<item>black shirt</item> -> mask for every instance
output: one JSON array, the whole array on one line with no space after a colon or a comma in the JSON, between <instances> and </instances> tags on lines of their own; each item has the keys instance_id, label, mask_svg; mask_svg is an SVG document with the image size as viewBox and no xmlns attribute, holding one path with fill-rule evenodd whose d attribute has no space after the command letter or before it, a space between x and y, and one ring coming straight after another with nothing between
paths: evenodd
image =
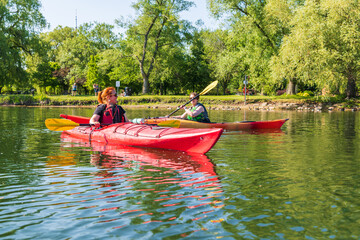
<instances>
[{"instance_id":1,"label":"black shirt","mask_svg":"<svg viewBox=\"0 0 360 240\"><path fill-rule=\"evenodd\" d=\"M123 121L124 115L126 112L121 106L117 105L112 105L110 106L112 113L113 119L113 123L119 123L125 121L125 118ZM99 122L101 123L102 121L104 112L107 110L107 104L99 104L94 112L94 114L96 114L100 116ZM119 111L116 111L116 109L117 107ZM119 113L121 114L118 114Z\"/></svg>"}]
</instances>

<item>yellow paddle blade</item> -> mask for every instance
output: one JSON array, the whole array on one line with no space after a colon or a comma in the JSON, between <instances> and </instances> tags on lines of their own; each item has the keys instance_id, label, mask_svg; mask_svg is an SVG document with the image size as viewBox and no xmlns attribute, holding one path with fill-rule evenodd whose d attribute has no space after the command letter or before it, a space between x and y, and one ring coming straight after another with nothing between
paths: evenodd
<instances>
[{"instance_id":1,"label":"yellow paddle blade","mask_svg":"<svg viewBox=\"0 0 360 240\"><path fill-rule=\"evenodd\" d=\"M211 90L215 87L216 87L216 86L218 83L218 81L215 81L213 82L204 89L199 95L203 95L210 91Z\"/></svg>"},{"instance_id":2,"label":"yellow paddle blade","mask_svg":"<svg viewBox=\"0 0 360 240\"><path fill-rule=\"evenodd\" d=\"M163 121L157 124L159 126L164 127L168 127L179 128L180 126L180 121L178 120L167 120Z\"/></svg>"},{"instance_id":3,"label":"yellow paddle blade","mask_svg":"<svg viewBox=\"0 0 360 240\"><path fill-rule=\"evenodd\" d=\"M72 129L78 126L79 126L79 124L67 119L46 119L45 122L46 127L50 130L55 131L63 131Z\"/></svg>"}]
</instances>

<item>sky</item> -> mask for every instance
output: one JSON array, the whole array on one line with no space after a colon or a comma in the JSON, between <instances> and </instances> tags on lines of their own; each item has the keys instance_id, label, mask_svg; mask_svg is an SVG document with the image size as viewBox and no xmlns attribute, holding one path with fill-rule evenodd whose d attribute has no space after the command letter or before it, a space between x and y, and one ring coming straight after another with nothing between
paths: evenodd
<instances>
[{"instance_id":1,"label":"sky","mask_svg":"<svg viewBox=\"0 0 360 240\"><path fill-rule=\"evenodd\" d=\"M132 8L131 5L134 0L63 0L59 1L55 0L39 0L42 4L41 11L47 21L50 25L50 28L44 31L51 31L59 25L63 27L67 26L75 28L77 22L77 27L84 23L94 22L112 24L110 25L115 25L115 19L123 18L127 19L135 16L135 12ZM190 21L195 25L195 22L200 19L204 22L206 28L213 29L217 28L218 22L209 16L210 14L206 6L206 0L192 0L196 5L188 11L181 14L181 18ZM115 26L114 32L123 33L125 30Z\"/></svg>"}]
</instances>

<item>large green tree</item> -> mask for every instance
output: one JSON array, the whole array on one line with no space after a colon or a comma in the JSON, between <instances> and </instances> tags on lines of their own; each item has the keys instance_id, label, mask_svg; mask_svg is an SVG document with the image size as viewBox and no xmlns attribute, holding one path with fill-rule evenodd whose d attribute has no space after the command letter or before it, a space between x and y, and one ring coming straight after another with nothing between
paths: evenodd
<instances>
[{"instance_id":1,"label":"large green tree","mask_svg":"<svg viewBox=\"0 0 360 240\"><path fill-rule=\"evenodd\" d=\"M188 9L194 3L184 0L139 0L132 5L137 11L138 14L136 19L132 22L122 25L128 28L126 33L127 37L128 46L133 57L137 61L143 82L142 94L150 93L150 87L149 80L160 51L166 46L180 45L184 43L184 39L188 37L188 33L190 26L188 22L180 20L179 13Z\"/></svg>"},{"instance_id":2,"label":"large green tree","mask_svg":"<svg viewBox=\"0 0 360 240\"><path fill-rule=\"evenodd\" d=\"M304 6L299 7L291 22L292 26L290 34L285 37L278 57L273 58L273 73L276 78L285 78L290 79L294 82L317 86L335 92L345 93L346 97L351 98L356 96L357 87L359 83L360 63L360 6L356 0L329 0L318 2L319 1L308 0Z\"/></svg>"},{"instance_id":3,"label":"large green tree","mask_svg":"<svg viewBox=\"0 0 360 240\"><path fill-rule=\"evenodd\" d=\"M0 0L0 80L0 94L2 88L7 85L18 86L24 86L27 82L26 73L24 63L24 56L28 54L33 54L39 50L39 41L38 34L46 25L45 19L40 11L41 3L37 0Z\"/></svg>"},{"instance_id":4,"label":"large green tree","mask_svg":"<svg viewBox=\"0 0 360 240\"><path fill-rule=\"evenodd\" d=\"M212 32L208 31L202 32L202 37L204 45L204 52L207 60L211 76L214 79L219 80L219 85L225 93L227 87L229 76L232 76L233 72L227 70L230 69L223 69L224 65L219 63L226 61L222 61L226 57L226 53L229 53L226 43L228 35L228 31L224 30L217 30Z\"/></svg>"},{"instance_id":5,"label":"large green tree","mask_svg":"<svg viewBox=\"0 0 360 240\"><path fill-rule=\"evenodd\" d=\"M98 62L100 79L100 84L103 88L107 86L115 86L115 81L120 81L120 87L123 88L127 87L131 89L132 93L140 93L142 88L142 82L139 74L138 73L138 69L136 61L131 57L127 56L122 47L118 48L106 50L98 54L99 60Z\"/></svg>"},{"instance_id":6,"label":"large green tree","mask_svg":"<svg viewBox=\"0 0 360 240\"><path fill-rule=\"evenodd\" d=\"M37 65L36 70L32 75L31 77L33 78L33 83L40 88L43 92L47 92L46 89L49 86L54 93L57 86L61 85L61 81L58 81L58 77L54 74L54 72L59 70L61 68L60 67L57 63L53 62L46 62L44 61Z\"/></svg>"},{"instance_id":7,"label":"large green tree","mask_svg":"<svg viewBox=\"0 0 360 240\"><path fill-rule=\"evenodd\" d=\"M204 35L204 31L195 31L191 43L190 48L190 52L187 56L186 61L186 73L184 85L187 89L198 92L205 88L212 80L210 76L210 69L209 60L206 55Z\"/></svg>"},{"instance_id":8,"label":"large green tree","mask_svg":"<svg viewBox=\"0 0 360 240\"><path fill-rule=\"evenodd\" d=\"M155 69L152 82L151 82L157 91L156 93L163 95L170 93L177 94L190 93L187 91L201 91L210 83L209 68L205 53L205 49L202 37L200 32L195 31L192 37L191 44L185 49L182 47L177 45L173 46L165 46L158 59Z\"/></svg>"},{"instance_id":9,"label":"large green tree","mask_svg":"<svg viewBox=\"0 0 360 240\"><path fill-rule=\"evenodd\" d=\"M154 69L153 79L152 79L151 83L153 87L153 93L158 94L164 95L170 93L175 94L184 93L187 88L188 79L186 77L188 71L187 60L187 56L184 52L182 48L178 47L166 46L160 54Z\"/></svg>"},{"instance_id":10,"label":"large green tree","mask_svg":"<svg viewBox=\"0 0 360 240\"><path fill-rule=\"evenodd\" d=\"M267 1L245 0L209 0L212 13L216 16L224 16L227 21L227 28L228 32L227 36L222 36L221 39L224 45L223 51L217 54L217 63L213 69L215 71L214 75L221 79L224 89L229 84L235 85L246 75L250 76L250 83L252 87L259 91L267 93L273 91L275 83L269 81L270 77L269 64L272 56L277 54L283 35L283 26L270 20L267 10Z\"/></svg>"},{"instance_id":11,"label":"large green tree","mask_svg":"<svg viewBox=\"0 0 360 240\"><path fill-rule=\"evenodd\" d=\"M58 26L54 31L44 34L41 38L50 46L50 50L48 53L49 60L57 62L60 66L60 69L54 74L65 79L68 90L75 81L80 86L80 90L90 91L94 82L104 85L106 80L100 78L105 76L98 72L97 74L97 61L94 59L91 60L91 56L95 57L102 52L118 47L118 40L116 36L113 32L113 26L111 25L96 22L94 23L86 23L82 25L77 29Z\"/></svg>"},{"instance_id":12,"label":"large green tree","mask_svg":"<svg viewBox=\"0 0 360 240\"><path fill-rule=\"evenodd\" d=\"M118 38L114 32L113 33L114 27L115 26L109 24L101 23L93 22L95 23L88 23L82 24L79 28L78 32L85 36L86 37L88 41L90 41L93 47L100 52L109 49L116 47L118 43Z\"/></svg>"}]
</instances>

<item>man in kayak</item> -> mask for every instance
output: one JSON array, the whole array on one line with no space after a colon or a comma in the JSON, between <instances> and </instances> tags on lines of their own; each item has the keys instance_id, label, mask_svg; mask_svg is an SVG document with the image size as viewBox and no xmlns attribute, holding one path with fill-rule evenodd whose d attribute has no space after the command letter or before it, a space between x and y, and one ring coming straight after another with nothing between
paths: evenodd
<instances>
[{"instance_id":1,"label":"man in kayak","mask_svg":"<svg viewBox=\"0 0 360 240\"><path fill-rule=\"evenodd\" d=\"M94 112L94 113L90 120L90 124L97 126L100 126L100 124L108 124L124 122L128 122L125 111L121 106L117 105L117 98L118 96L114 87L108 87L102 91L98 92L98 100L99 104Z\"/></svg>"},{"instance_id":2,"label":"man in kayak","mask_svg":"<svg viewBox=\"0 0 360 240\"><path fill-rule=\"evenodd\" d=\"M181 108L185 110L185 113L180 116L180 118L200 122L210 123L209 116L208 118L208 113L204 105L198 102L199 100L199 96L196 92L192 92L190 95L190 101L192 98L191 105L192 103L192 107L188 108L187 109L184 105L179 108Z\"/></svg>"}]
</instances>

